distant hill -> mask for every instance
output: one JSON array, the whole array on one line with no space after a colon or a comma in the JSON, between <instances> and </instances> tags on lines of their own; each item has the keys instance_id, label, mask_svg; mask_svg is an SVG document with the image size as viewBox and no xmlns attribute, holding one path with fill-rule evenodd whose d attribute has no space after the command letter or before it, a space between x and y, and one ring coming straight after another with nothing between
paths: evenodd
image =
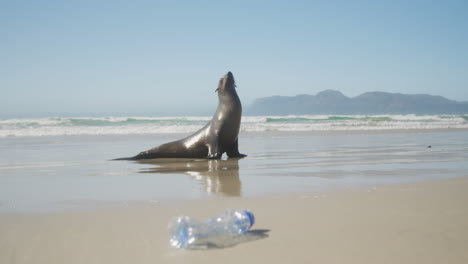
<instances>
[{"instance_id":1,"label":"distant hill","mask_svg":"<svg viewBox=\"0 0 468 264\"><path fill-rule=\"evenodd\" d=\"M468 102L459 102L447 99L443 97L424 94L416 94L412 95L408 94L379 92L367 92L355 97L348 97L338 91L332 90L326 90L314 95L299 95L291 97L285 96L275 96L260 98L256 100L246 109L245 114L250 115L295 115L318 114L464 114L468 113Z\"/></svg>"}]
</instances>

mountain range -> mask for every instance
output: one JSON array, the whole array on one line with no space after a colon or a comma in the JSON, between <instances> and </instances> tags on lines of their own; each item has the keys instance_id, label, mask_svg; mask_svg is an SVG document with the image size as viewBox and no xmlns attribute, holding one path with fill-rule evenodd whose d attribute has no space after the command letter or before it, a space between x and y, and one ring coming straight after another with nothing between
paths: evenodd
<instances>
[{"instance_id":1,"label":"mountain range","mask_svg":"<svg viewBox=\"0 0 468 264\"><path fill-rule=\"evenodd\" d=\"M468 114L468 102L461 102L450 100L441 96L437 96L425 94L409 94L378 92L367 92L355 97L348 97L339 91L331 90L326 90L313 95L281 96L275 96L260 98L255 100L252 105L248 106L245 112L246 115L300 115L323 114L428 114Z\"/></svg>"}]
</instances>

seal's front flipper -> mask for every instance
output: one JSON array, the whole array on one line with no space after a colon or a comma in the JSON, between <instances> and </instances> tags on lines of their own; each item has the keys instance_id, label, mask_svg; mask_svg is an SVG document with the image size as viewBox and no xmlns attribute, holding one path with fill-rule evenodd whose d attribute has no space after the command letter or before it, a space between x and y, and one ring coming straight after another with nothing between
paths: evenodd
<instances>
[{"instance_id":1,"label":"seal's front flipper","mask_svg":"<svg viewBox=\"0 0 468 264\"><path fill-rule=\"evenodd\" d=\"M210 140L210 141L207 145L208 149L208 153L207 158L210 159L221 159L223 153L220 151L219 146L217 139L217 136Z\"/></svg>"},{"instance_id":2,"label":"seal's front flipper","mask_svg":"<svg viewBox=\"0 0 468 264\"><path fill-rule=\"evenodd\" d=\"M231 147L227 150L227 154L229 158L243 158L247 156L248 155L242 154L240 153L238 149L238 139L236 139L236 140Z\"/></svg>"}]
</instances>

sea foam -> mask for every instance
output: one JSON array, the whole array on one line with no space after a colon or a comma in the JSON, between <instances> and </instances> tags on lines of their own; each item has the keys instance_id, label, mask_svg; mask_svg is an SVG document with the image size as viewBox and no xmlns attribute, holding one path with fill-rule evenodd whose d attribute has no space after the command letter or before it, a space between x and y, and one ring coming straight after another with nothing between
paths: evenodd
<instances>
[{"instance_id":1,"label":"sea foam","mask_svg":"<svg viewBox=\"0 0 468 264\"><path fill-rule=\"evenodd\" d=\"M58 136L75 135L127 135L181 133L192 133L203 127L212 117L95 117L63 118L51 117L46 118L0 119L0 138L9 137ZM248 132L281 131L362 131L428 129L468 129L468 115L305 115L301 116L246 116L242 117L241 131Z\"/></svg>"}]
</instances>

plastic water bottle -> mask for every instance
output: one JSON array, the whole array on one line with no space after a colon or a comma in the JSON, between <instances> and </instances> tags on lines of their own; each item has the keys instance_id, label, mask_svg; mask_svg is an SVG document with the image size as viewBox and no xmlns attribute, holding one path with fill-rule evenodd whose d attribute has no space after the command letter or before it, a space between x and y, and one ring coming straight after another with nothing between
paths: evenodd
<instances>
[{"instance_id":1,"label":"plastic water bottle","mask_svg":"<svg viewBox=\"0 0 468 264\"><path fill-rule=\"evenodd\" d=\"M219 215L209 219L204 222L185 216L181 216L174 219L169 225L169 231L171 235L170 245L176 248L200 249L213 248L221 248L235 244L235 240L240 236L245 235L253 225L255 220L254 215L250 212L245 210L239 211L237 210L227 209Z\"/></svg>"}]
</instances>

